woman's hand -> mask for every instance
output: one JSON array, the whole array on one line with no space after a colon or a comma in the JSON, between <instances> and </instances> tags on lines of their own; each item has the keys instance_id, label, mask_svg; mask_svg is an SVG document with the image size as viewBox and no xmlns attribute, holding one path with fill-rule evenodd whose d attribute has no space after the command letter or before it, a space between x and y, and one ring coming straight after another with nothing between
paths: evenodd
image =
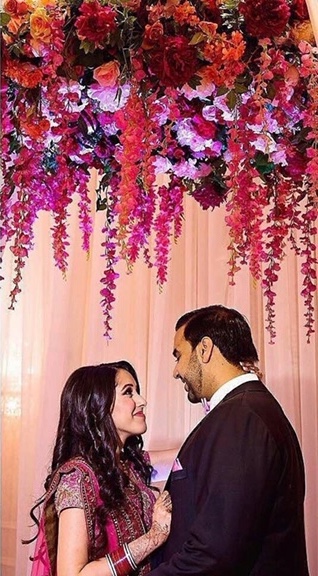
<instances>
[{"instance_id":1,"label":"woman's hand","mask_svg":"<svg viewBox=\"0 0 318 576\"><path fill-rule=\"evenodd\" d=\"M172 504L170 495L168 491L164 491L158 498L155 503L154 508L152 520L152 525L150 529L148 534L151 539L154 546L157 547L164 543L167 539L170 531L171 522L171 518Z\"/></svg>"},{"instance_id":2,"label":"woman's hand","mask_svg":"<svg viewBox=\"0 0 318 576\"><path fill-rule=\"evenodd\" d=\"M172 506L170 494L165 490L158 498L155 503L153 512L152 523L150 530L137 539L129 543L129 549L137 565L147 556L164 543L167 539L170 531Z\"/></svg>"}]
</instances>

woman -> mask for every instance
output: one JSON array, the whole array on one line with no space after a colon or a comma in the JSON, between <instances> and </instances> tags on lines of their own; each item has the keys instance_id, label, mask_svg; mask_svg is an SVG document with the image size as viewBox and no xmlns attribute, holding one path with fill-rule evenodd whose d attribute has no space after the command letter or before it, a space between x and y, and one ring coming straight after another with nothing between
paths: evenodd
<instances>
[{"instance_id":1,"label":"woman","mask_svg":"<svg viewBox=\"0 0 318 576\"><path fill-rule=\"evenodd\" d=\"M61 397L60 416L50 473L45 482L45 495L30 511L39 526L31 576L123 576L132 571L141 576L150 572L149 554L163 543L169 535L171 516L171 502L169 494L165 492L156 499L150 487L152 467L147 453L142 451L142 435L147 429L143 410L147 402L142 398L136 373L132 366L126 361L79 368L67 380ZM34 510L43 503L43 509L40 524L34 516Z\"/></svg>"}]
</instances>

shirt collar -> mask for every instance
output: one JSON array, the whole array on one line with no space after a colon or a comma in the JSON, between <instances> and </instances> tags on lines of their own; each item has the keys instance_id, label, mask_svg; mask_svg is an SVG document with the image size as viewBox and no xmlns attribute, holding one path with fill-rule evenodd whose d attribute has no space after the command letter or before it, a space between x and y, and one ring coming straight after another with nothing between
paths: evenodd
<instances>
[{"instance_id":1,"label":"shirt collar","mask_svg":"<svg viewBox=\"0 0 318 576\"><path fill-rule=\"evenodd\" d=\"M259 380L258 376L254 373L250 373L246 374L243 374L233 378L221 386L213 395L208 402L205 398L203 401L203 405L206 412L207 413L213 409L223 400L226 395L237 387L246 382L252 381Z\"/></svg>"}]
</instances>

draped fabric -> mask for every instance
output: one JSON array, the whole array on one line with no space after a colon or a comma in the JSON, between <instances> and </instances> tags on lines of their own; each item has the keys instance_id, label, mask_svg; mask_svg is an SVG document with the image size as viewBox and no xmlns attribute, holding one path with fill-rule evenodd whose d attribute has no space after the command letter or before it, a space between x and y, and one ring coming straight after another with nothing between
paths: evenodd
<instances>
[{"instance_id":1,"label":"draped fabric","mask_svg":"<svg viewBox=\"0 0 318 576\"><path fill-rule=\"evenodd\" d=\"M306 0L306 2L311 22L312 25L316 43L317 47L318 45L318 0Z\"/></svg>"},{"instance_id":2,"label":"draped fabric","mask_svg":"<svg viewBox=\"0 0 318 576\"><path fill-rule=\"evenodd\" d=\"M175 320L186 311L201 306L217 303L236 308L246 315L251 325L260 358L260 367L265 376L265 383L278 399L295 428L301 444L305 462L307 482L305 509L308 553L311 575L318 574L318 530L317 521L318 499L318 299L315 293L315 310L316 332L307 344L305 334L304 304L300 295L302 288L300 264L293 253L287 252L276 288L276 342L271 346L265 326L265 302L259 283L253 280L246 266L238 272L234 287L228 284L229 235L224 223L225 209L221 207L212 212L203 212L191 198L185 200L185 222L182 236L172 250L167 283L161 292L156 284L155 271L147 268L143 262L137 262L131 275L127 275L124 264L120 263L113 317L112 341L107 342L103 335L103 319L99 302L103 267L101 252L103 213L97 213L89 258L82 252L75 206L70 223L69 270L65 280L53 265L50 236L51 223L46 213L36 223L35 246L24 270L24 278L15 311L8 310L10 285L14 274L11 254L5 254L5 279L1 293L1 324L2 434L2 513L1 517L2 547L1 572L3 576L29 576L31 565L28 559L34 548L21 545L21 538L28 539L33 533L28 513L33 503L42 493L57 426L60 393L69 374L80 365L94 364L125 358L134 365L140 378L142 393L148 398L147 414L148 430L145 436L145 446L152 451L177 447L203 415L200 406L190 406L181 384L172 380L173 360L171 355ZM318 37L318 0L307 0L317 39Z\"/></svg>"}]
</instances>

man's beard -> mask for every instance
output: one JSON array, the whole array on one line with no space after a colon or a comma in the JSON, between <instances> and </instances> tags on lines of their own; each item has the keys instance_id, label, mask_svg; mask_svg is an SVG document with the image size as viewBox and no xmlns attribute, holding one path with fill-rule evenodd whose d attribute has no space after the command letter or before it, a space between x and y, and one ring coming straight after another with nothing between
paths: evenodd
<instances>
[{"instance_id":1,"label":"man's beard","mask_svg":"<svg viewBox=\"0 0 318 576\"><path fill-rule=\"evenodd\" d=\"M183 379L186 388L188 399L191 403L197 403L201 402L202 396L202 390L203 386L202 377L202 369L200 364L198 361L195 350L193 351L190 358L188 367Z\"/></svg>"}]
</instances>

